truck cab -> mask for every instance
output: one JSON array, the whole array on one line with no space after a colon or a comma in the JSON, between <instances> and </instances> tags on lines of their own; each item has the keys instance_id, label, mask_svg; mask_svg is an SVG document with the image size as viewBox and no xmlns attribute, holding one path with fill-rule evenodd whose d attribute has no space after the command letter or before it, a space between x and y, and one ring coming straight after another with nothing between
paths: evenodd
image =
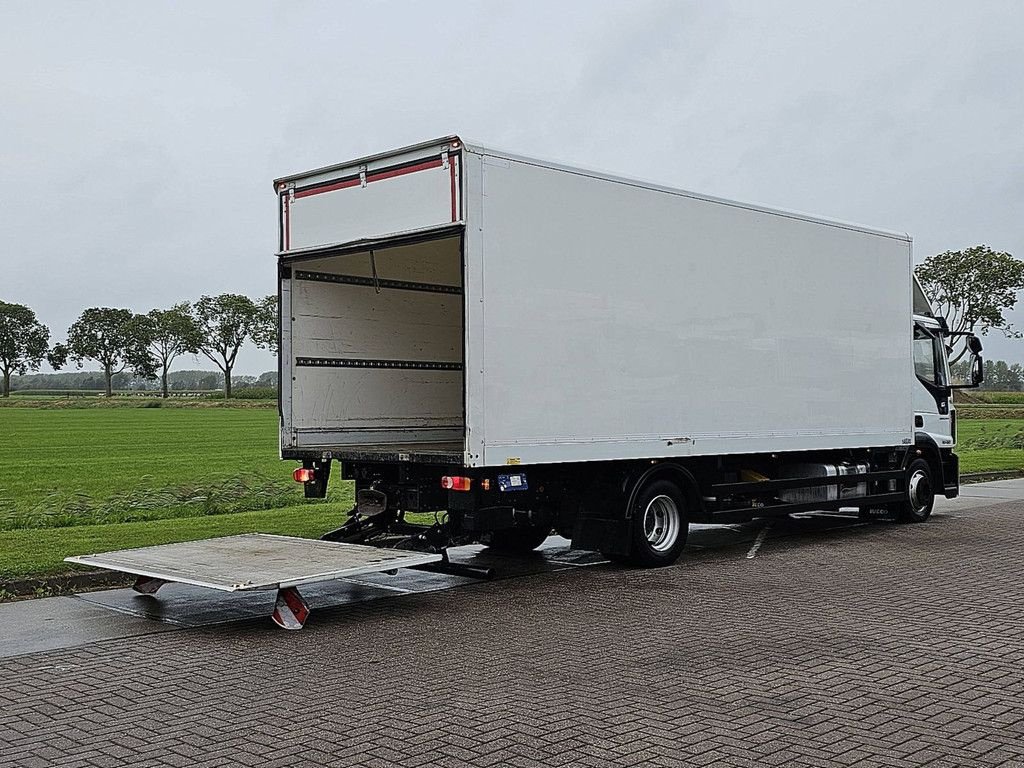
<instances>
[{"instance_id":1,"label":"truck cab","mask_svg":"<svg viewBox=\"0 0 1024 768\"><path fill-rule=\"evenodd\" d=\"M948 358L960 334L951 334L944 318L935 316L923 291L915 277L914 284L913 347L913 362L916 381L913 394L915 441L920 450L937 455L941 469L941 490L949 499L958 495L959 488L957 459L953 451L956 444L956 411L952 396L953 389L978 387L984 376L980 340L972 334L962 334L970 354L970 382L953 382Z\"/></svg>"}]
</instances>

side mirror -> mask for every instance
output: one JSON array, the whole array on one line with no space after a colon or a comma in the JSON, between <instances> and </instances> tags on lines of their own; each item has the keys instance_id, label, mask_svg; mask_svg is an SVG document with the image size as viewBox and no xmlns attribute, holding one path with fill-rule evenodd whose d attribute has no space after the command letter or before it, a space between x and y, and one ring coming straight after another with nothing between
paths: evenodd
<instances>
[{"instance_id":1,"label":"side mirror","mask_svg":"<svg viewBox=\"0 0 1024 768\"><path fill-rule=\"evenodd\" d=\"M967 344L969 351L975 355L979 355L982 351L982 341L976 336L972 335L968 337Z\"/></svg>"},{"instance_id":2,"label":"side mirror","mask_svg":"<svg viewBox=\"0 0 1024 768\"><path fill-rule=\"evenodd\" d=\"M984 363L980 353L972 352L969 361L969 383L950 384L950 389L966 389L977 388L984 380Z\"/></svg>"},{"instance_id":3,"label":"side mirror","mask_svg":"<svg viewBox=\"0 0 1024 768\"><path fill-rule=\"evenodd\" d=\"M971 373L971 378L972 386L977 387L984 381L984 368L982 356L976 352L972 354L970 363ZM980 341L977 346L980 348ZM974 338L975 342L978 339Z\"/></svg>"}]
</instances>

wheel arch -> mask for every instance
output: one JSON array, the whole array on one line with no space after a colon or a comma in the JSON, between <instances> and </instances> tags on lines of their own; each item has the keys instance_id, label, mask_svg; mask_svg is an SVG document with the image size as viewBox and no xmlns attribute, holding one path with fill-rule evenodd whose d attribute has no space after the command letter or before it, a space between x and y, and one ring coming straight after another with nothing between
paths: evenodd
<instances>
[{"instance_id":1,"label":"wheel arch","mask_svg":"<svg viewBox=\"0 0 1024 768\"><path fill-rule=\"evenodd\" d=\"M926 460L934 473L935 486L940 490L945 487L945 480L940 450L938 445L932 437L926 433L915 432L915 445L913 449L908 450L904 463L905 470L914 459L919 457Z\"/></svg>"},{"instance_id":2,"label":"wheel arch","mask_svg":"<svg viewBox=\"0 0 1024 768\"><path fill-rule=\"evenodd\" d=\"M641 488L648 482L658 479L666 479L674 481L680 488L684 495L692 513L703 514L703 503L698 482L693 473L685 466L672 462L659 462L641 471L630 473L625 480L623 490L627 497L625 516L627 520L632 519L634 506Z\"/></svg>"}]
</instances>

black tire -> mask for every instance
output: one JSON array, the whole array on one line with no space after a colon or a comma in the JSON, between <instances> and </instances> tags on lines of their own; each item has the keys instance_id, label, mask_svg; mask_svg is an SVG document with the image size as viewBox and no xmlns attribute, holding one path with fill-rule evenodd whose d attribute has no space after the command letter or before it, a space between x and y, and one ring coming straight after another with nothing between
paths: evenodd
<instances>
[{"instance_id":1,"label":"black tire","mask_svg":"<svg viewBox=\"0 0 1024 768\"><path fill-rule=\"evenodd\" d=\"M681 488L674 482L664 479L655 479L645 483L638 491L631 513L630 525L631 547L626 562L643 567L661 567L673 564L678 558L686 543L689 520L686 496Z\"/></svg>"},{"instance_id":2,"label":"black tire","mask_svg":"<svg viewBox=\"0 0 1024 768\"><path fill-rule=\"evenodd\" d=\"M935 479L931 465L925 459L917 458L907 467L906 478L907 499L896 504L894 508L896 520L901 523L920 523L926 521L932 513L935 497Z\"/></svg>"},{"instance_id":3,"label":"black tire","mask_svg":"<svg viewBox=\"0 0 1024 768\"><path fill-rule=\"evenodd\" d=\"M488 548L495 551L511 553L527 553L537 548L547 539L551 532L550 527L546 529L535 525L521 525L515 527L493 531L488 534L484 542Z\"/></svg>"}]
</instances>

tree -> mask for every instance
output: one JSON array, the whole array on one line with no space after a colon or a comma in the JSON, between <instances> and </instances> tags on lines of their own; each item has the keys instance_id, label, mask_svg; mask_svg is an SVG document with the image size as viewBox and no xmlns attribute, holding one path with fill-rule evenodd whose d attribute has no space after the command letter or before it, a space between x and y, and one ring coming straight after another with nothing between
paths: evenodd
<instances>
[{"instance_id":1,"label":"tree","mask_svg":"<svg viewBox=\"0 0 1024 768\"><path fill-rule=\"evenodd\" d=\"M0 370L3 376L2 397L7 398L10 392L10 379L13 372L23 376L29 370L37 370L47 353L49 345L49 329L39 322L34 311L24 305L0 301Z\"/></svg>"},{"instance_id":2,"label":"tree","mask_svg":"<svg viewBox=\"0 0 1024 768\"><path fill-rule=\"evenodd\" d=\"M1004 316L1004 311L1015 307L1018 292L1024 288L1024 263L1005 252L995 252L984 244L960 251L949 251L928 257L915 271L937 314L945 318L950 330L954 332L978 332L984 335L994 329L1012 337L1021 337ZM967 351L965 345L961 345L951 362L957 362Z\"/></svg>"},{"instance_id":3,"label":"tree","mask_svg":"<svg viewBox=\"0 0 1024 768\"><path fill-rule=\"evenodd\" d=\"M278 301L276 295L267 295L257 305L256 321L252 330L251 337L253 341L259 348L268 350L273 354L278 354Z\"/></svg>"},{"instance_id":4,"label":"tree","mask_svg":"<svg viewBox=\"0 0 1024 768\"><path fill-rule=\"evenodd\" d=\"M217 296L202 296L193 307L193 316L200 330L201 339L198 345L199 351L216 364L224 375L225 398L231 398L231 373L238 351L247 339L251 337L254 328L259 321L260 307L246 296L234 294L222 294Z\"/></svg>"},{"instance_id":5,"label":"tree","mask_svg":"<svg viewBox=\"0 0 1024 768\"><path fill-rule=\"evenodd\" d=\"M105 383L105 392L108 397L112 395L112 378L116 374L129 369L139 376L153 376L155 372L155 363L149 352L149 342L146 322L139 316L127 309L109 308L88 308L69 329L67 343L54 348L49 358L52 365L56 368L62 367L68 357L76 362L80 368L84 359L94 360L102 366Z\"/></svg>"},{"instance_id":6,"label":"tree","mask_svg":"<svg viewBox=\"0 0 1024 768\"><path fill-rule=\"evenodd\" d=\"M166 310L153 309L142 318L150 352L159 371L163 399L168 397L168 377L170 366L177 357L185 353L197 353L202 340L202 333L191 313L191 306L186 303L179 303Z\"/></svg>"}]
</instances>

